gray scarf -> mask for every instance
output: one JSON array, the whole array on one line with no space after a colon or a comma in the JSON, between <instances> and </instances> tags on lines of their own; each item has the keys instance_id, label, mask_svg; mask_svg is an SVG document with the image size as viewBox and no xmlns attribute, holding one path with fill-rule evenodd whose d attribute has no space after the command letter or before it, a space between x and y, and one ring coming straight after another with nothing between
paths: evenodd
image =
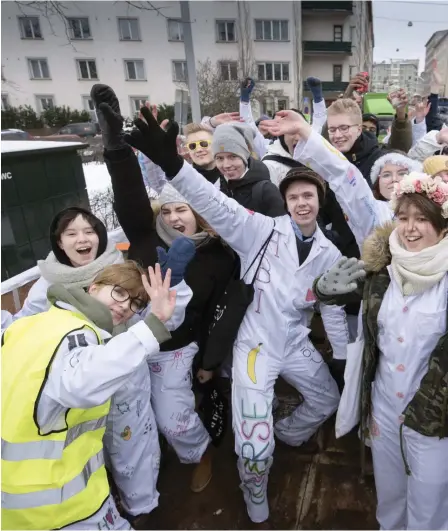
<instances>
[{"instance_id":1,"label":"gray scarf","mask_svg":"<svg viewBox=\"0 0 448 531\"><path fill-rule=\"evenodd\" d=\"M57 259L52 251L45 260L39 260L38 264L42 277L50 284L62 284L68 287L77 287L84 288L90 286L96 276L107 266L123 262L123 257L121 252L117 250L114 243L109 241L103 254L98 257L92 262L86 265L78 267L72 267L61 263Z\"/></svg>"},{"instance_id":2,"label":"gray scarf","mask_svg":"<svg viewBox=\"0 0 448 531\"><path fill-rule=\"evenodd\" d=\"M171 246L174 240L184 235L179 231L171 227L164 222L160 214L156 217L156 230L158 235L165 243L169 247ZM200 247L207 244L212 238L207 232L204 231L188 237L194 242L196 248Z\"/></svg>"}]
</instances>

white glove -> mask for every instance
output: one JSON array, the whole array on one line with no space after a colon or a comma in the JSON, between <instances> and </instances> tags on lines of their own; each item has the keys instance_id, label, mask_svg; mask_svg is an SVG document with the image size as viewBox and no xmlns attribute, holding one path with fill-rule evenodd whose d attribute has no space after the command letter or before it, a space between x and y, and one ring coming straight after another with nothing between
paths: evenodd
<instances>
[{"instance_id":1,"label":"white glove","mask_svg":"<svg viewBox=\"0 0 448 531\"><path fill-rule=\"evenodd\" d=\"M357 280L364 278L366 275L364 268L364 262L355 258L350 258L342 257L328 272L321 276L317 283L317 290L323 295L329 296L336 295L346 294L356 290L357 288Z\"/></svg>"}]
</instances>

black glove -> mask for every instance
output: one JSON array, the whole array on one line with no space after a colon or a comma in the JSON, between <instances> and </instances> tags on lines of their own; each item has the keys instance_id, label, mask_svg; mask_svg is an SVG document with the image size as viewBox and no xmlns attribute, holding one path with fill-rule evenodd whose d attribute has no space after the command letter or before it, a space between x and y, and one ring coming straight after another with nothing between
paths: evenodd
<instances>
[{"instance_id":1,"label":"black glove","mask_svg":"<svg viewBox=\"0 0 448 531\"><path fill-rule=\"evenodd\" d=\"M162 130L154 117L148 108L142 106L141 113L146 121L138 118L134 121L136 127L124 137L127 143L144 154L154 163L161 167L169 179L174 178L179 172L183 165L184 161L182 157L178 154L176 140L179 133L179 127L177 123L173 122L166 131Z\"/></svg>"},{"instance_id":2,"label":"black glove","mask_svg":"<svg viewBox=\"0 0 448 531\"><path fill-rule=\"evenodd\" d=\"M99 124L101 129L103 140L103 145L105 150L114 150L121 149L126 146L123 135L122 129L124 120L120 112L119 102L117 97L112 88L106 85L100 84L95 84L91 90L90 95L93 100L95 107Z\"/></svg>"}]
</instances>

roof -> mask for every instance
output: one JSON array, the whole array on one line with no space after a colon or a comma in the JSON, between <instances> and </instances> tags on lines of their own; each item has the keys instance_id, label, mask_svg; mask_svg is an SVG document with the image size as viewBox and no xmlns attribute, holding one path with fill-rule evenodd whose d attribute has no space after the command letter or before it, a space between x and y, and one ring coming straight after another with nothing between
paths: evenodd
<instances>
[{"instance_id":1,"label":"roof","mask_svg":"<svg viewBox=\"0 0 448 531\"><path fill-rule=\"evenodd\" d=\"M447 36L448 36L448 30L441 30L434 33L433 34L430 38L425 45L426 48L432 40L437 37L440 37L441 39L441 40Z\"/></svg>"},{"instance_id":2,"label":"roof","mask_svg":"<svg viewBox=\"0 0 448 531\"><path fill-rule=\"evenodd\" d=\"M74 151L72 150L83 148L88 146L88 144L79 142L42 141L37 141L33 140L29 141L9 141L1 141L1 152L2 156L6 154L25 152L30 153L45 151Z\"/></svg>"}]
</instances>

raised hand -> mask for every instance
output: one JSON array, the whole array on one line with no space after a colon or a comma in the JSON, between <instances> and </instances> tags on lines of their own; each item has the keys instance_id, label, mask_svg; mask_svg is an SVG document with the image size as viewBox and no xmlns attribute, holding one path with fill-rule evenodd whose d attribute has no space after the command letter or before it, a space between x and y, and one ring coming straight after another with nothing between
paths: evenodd
<instances>
[{"instance_id":1,"label":"raised hand","mask_svg":"<svg viewBox=\"0 0 448 531\"><path fill-rule=\"evenodd\" d=\"M125 145L122 132L124 119L121 115L118 99L114 91L110 86L102 84L95 84L92 88L90 94L95 106L98 120L102 134L104 148L107 150L122 149Z\"/></svg>"},{"instance_id":2,"label":"raised hand","mask_svg":"<svg viewBox=\"0 0 448 531\"><path fill-rule=\"evenodd\" d=\"M220 125L227 123L236 121L239 122L240 120L240 116L239 112L232 112L230 113L222 113L210 118L210 125L214 128L218 127Z\"/></svg>"},{"instance_id":3,"label":"raised hand","mask_svg":"<svg viewBox=\"0 0 448 531\"><path fill-rule=\"evenodd\" d=\"M184 162L182 158L178 153L176 140L179 133L179 125L174 121L166 131L161 128L148 108L142 106L141 110L144 120L139 118L134 121L136 127L129 133L124 136L125 141L130 145L144 154L153 162L162 168L168 178L172 178L176 176L182 167Z\"/></svg>"},{"instance_id":4,"label":"raised hand","mask_svg":"<svg viewBox=\"0 0 448 531\"><path fill-rule=\"evenodd\" d=\"M151 313L155 315L160 321L165 322L170 319L174 311L176 303L176 290L170 290L171 276L171 272L168 268L164 281L162 278L161 269L159 264L156 263L155 270L151 267L148 268L149 281L145 275L142 275L142 279L143 285L150 299L151 305Z\"/></svg>"},{"instance_id":5,"label":"raised hand","mask_svg":"<svg viewBox=\"0 0 448 531\"><path fill-rule=\"evenodd\" d=\"M426 101L421 101L423 102L418 102L415 104L414 115L416 123L420 123L424 121L426 117L429 112L431 105L431 103Z\"/></svg>"},{"instance_id":6,"label":"raised hand","mask_svg":"<svg viewBox=\"0 0 448 531\"><path fill-rule=\"evenodd\" d=\"M250 101L250 97L253 90L255 86L255 82L252 78L248 77L241 84L241 93L240 97L241 101L247 103Z\"/></svg>"},{"instance_id":7,"label":"raised hand","mask_svg":"<svg viewBox=\"0 0 448 531\"><path fill-rule=\"evenodd\" d=\"M317 283L317 291L323 295L329 296L336 295L346 294L356 290L357 288L357 280L365 278L364 262L361 261L355 258L350 258L342 257L328 272L321 276Z\"/></svg>"},{"instance_id":8,"label":"raised hand","mask_svg":"<svg viewBox=\"0 0 448 531\"><path fill-rule=\"evenodd\" d=\"M303 139L307 139L310 135L312 130L311 127L305 119L299 114L290 110L278 111L274 120L263 120L259 126L260 130L277 137L286 134L299 134Z\"/></svg>"},{"instance_id":9,"label":"raised hand","mask_svg":"<svg viewBox=\"0 0 448 531\"><path fill-rule=\"evenodd\" d=\"M167 253L162 247L157 247L158 261L161 267L162 277L165 277L168 270L171 270L171 286L175 286L181 282L184 278L185 272L189 264L194 257L196 252L195 246L192 240L186 237L182 236L174 240Z\"/></svg>"}]
</instances>

